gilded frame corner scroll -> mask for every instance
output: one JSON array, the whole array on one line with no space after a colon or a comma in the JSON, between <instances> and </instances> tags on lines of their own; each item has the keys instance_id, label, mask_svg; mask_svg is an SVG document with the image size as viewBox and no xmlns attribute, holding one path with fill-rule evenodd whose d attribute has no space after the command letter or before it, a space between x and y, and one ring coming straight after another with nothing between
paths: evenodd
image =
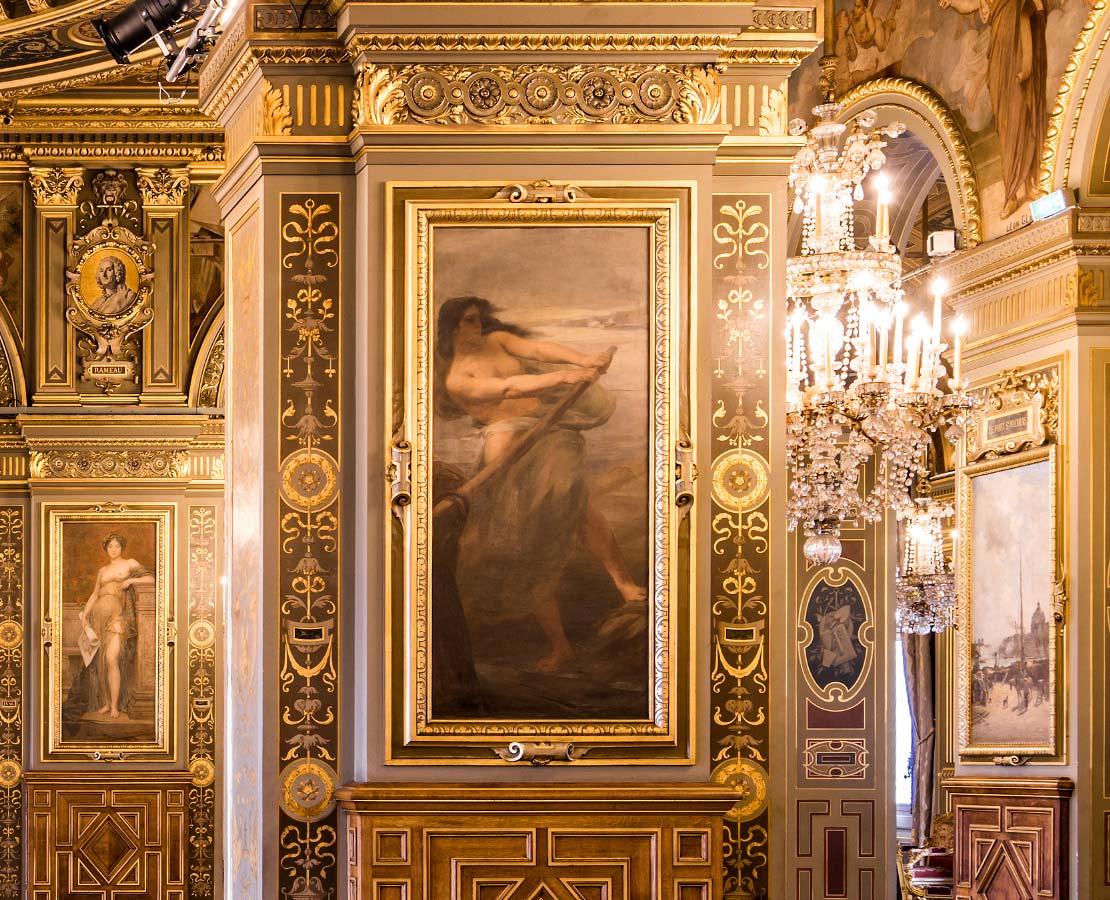
<instances>
[{"instance_id":1,"label":"gilded frame corner scroll","mask_svg":"<svg viewBox=\"0 0 1110 900\"><path fill-rule=\"evenodd\" d=\"M958 534L957 741L961 761L1013 765L1032 761L1058 763L1064 756L1066 658L1064 652L1066 608L1066 527L1061 499L1064 484L1058 440L1060 364L1028 372L1008 371L976 391L981 401L973 412L957 473Z\"/></svg>"},{"instance_id":2,"label":"gilded frame corner scroll","mask_svg":"<svg viewBox=\"0 0 1110 900\"><path fill-rule=\"evenodd\" d=\"M42 761L139 761L175 759L177 744L176 686L175 505L166 503L84 504L50 502L42 504L41 582L43 586L40 720L42 729L41 757ZM120 551L116 556L108 546L114 540Z\"/></svg>"},{"instance_id":3,"label":"gilded frame corner scroll","mask_svg":"<svg viewBox=\"0 0 1110 900\"><path fill-rule=\"evenodd\" d=\"M690 682L691 644L688 486L676 477L683 439L690 433L688 318L683 297L689 277L692 184L658 183L625 186L532 184L390 184L387 189L390 220L387 254L395 274L387 280L388 409L386 433L391 436L385 503L389 516L388 671L390 704L387 762L398 764L608 763L689 761L692 751ZM642 247L627 276L642 286L639 317L627 322L600 285L580 330L582 348L609 343L621 328L641 331L642 355L622 344L621 354L641 368L642 392L622 395L644 423L643 472L636 489L647 499L635 514L642 523L643 597L607 611L613 628L643 635L632 668L644 671L642 712L523 713L486 692L485 707L464 713L446 700L435 667L447 666L433 616L461 615L463 627L487 639L493 626L466 604L466 587L445 606L463 566L449 554L444 516L456 489L476 504L514 476L512 467L554 431L574 435L566 440L599 453L600 432L557 421L580 413L572 394L580 398L604 377L618 378L594 358L594 378L577 395L567 382L545 395L524 392L523 406L544 395L547 413L529 412L511 440L526 448L484 482L480 473L490 444L480 444L474 489L466 482L442 494L443 448L478 437L455 438L436 407L444 396L455 397L438 338L463 332L442 330L445 302L461 283L481 285L485 270L468 277L447 248L455 241L492 245L479 253L512 255L548 240L584 243L627 240ZM504 312L506 317L534 314L536 341L562 341L572 328L538 290ZM583 677L553 651L525 674L525 678ZM483 421L473 408L466 410L485 442L507 423ZM513 754L512 745L567 747L561 753ZM481 673L484 657L467 643L468 661ZM514 258L505 267L528 273L528 258ZM583 354L545 342L539 352ZM520 296L529 290L526 273L510 290ZM523 343L506 345L530 366L540 357L521 357ZM565 359L544 361L541 366L573 366ZM442 572L449 572L450 591L444 592ZM479 694L490 684L477 674ZM575 646L579 661L590 653Z\"/></svg>"}]
</instances>

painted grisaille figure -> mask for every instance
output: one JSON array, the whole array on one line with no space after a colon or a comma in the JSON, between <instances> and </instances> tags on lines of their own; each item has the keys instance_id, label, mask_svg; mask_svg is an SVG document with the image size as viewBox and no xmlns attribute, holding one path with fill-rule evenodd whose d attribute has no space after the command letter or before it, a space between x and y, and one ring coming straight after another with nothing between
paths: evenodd
<instances>
[{"instance_id":1,"label":"painted grisaille figure","mask_svg":"<svg viewBox=\"0 0 1110 900\"><path fill-rule=\"evenodd\" d=\"M450 568L458 595L456 643L473 637L474 647L488 643L491 628L508 643L538 626L543 641L528 658L499 663L543 681L545 676L576 677L593 648L590 641L570 636L564 618L574 618L575 553L584 549L602 568L614 600L608 611L628 607L642 623L647 593L642 577L635 577L604 514L591 499L584 463L589 455L587 433L611 419L617 400L598 383L610 367L616 348L588 354L532 335L527 329L499 319L492 304L482 297L464 296L444 301L437 315L435 372L437 416L447 419L469 416L480 433L480 450L472 476L459 472L450 486L440 465L436 492L437 512L447 512L453 488L465 491L469 507L456 544L447 549L439 538L433 560L437 585L437 616L447 616L443 568ZM485 712L503 714L504 696ZM449 527L438 515L432 529ZM525 712L510 699L511 712Z\"/></svg>"}]
</instances>

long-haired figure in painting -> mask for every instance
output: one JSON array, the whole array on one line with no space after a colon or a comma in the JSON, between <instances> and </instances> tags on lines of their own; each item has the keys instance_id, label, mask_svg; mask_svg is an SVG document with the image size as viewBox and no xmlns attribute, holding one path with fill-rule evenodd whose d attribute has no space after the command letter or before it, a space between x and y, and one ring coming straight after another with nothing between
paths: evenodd
<instances>
[{"instance_id":1,"label":"long-haired figure in painting","mask_svg":"<svg viewBox=\"0 0 1110 900\"><path fill-rule=\"evenodd\" d=\"M435 316L434 403L437 426L455 437L455 451L437 456L433 481L433 591L438 663L436 713L482 712L492 715L601 715L612 702L622 703L621 715L644 704L642 686L619 697L632 672L641 679L646 659L624 659L623 672L612 673L628 648L646 641L647 574L643 550L630 561L626 547L633 536L646 550L646 508L616 528L612 500L635 468L602 464L614 451L603 444L622 401L606 384L623 340L610 324L614 342L606 347L606 316L597 316L592 328L560 322L552 309L553 324L519 325L484 296L464 294L442 300ZM643 426L631 432L645 451ZM465 504L465 514L450 520Z\"/></svg>"},{"instance_id":2,"label":"long-haired figure in painting","mask_svg":"<svg viewBox=\"0 0 1110 900\"><path fill-rule=\"evenodd\" d=\"M143 648L151 645L142 636L153 634L154 622L149 620L153 612L142 600L155 589L156 575L152 567L129 555L127 529L107 529L82 524L70 525L72 542L65 546L69 559L83 567L81 571L66 571L65 578L70 591L81 590L77 597L66 601L76 606L75 638L70 638L79 654L72 659L69 685L62 707L63 728L68 738L147 738L151 725L150 697L145 697L144 683L152 680L153 659L143 657ZM96 557L87 542L95 540L100 559L95 572L87 567ZM73 546L80 535L82 547ZM65 634L72 634L67 624ZM145 529L139 536L146 539Z\"/></svg>"}]
</instances>

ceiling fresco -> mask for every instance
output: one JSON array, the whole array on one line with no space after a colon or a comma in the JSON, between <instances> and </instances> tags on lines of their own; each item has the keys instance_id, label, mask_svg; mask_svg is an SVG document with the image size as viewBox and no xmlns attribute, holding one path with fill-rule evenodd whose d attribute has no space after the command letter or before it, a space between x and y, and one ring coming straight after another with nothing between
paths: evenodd
<instances>
[{"instance_id":1,"label":"ceiling fresco","mask_svg":"<svg viewBox=\"0 0 1110 900\"><path fill-rule=\"evenodd\" d=\"M835 76L838 95L873 77L894 76L908 78L931 87L953 111L971 145L985 207L997 214L987 224L988 232L1003 232L1007 220L1019 218L1036 192L1036 181L1048 116L1071 52L1093 6L1086 0L1047 0L1039 4L1008 0L836 0L836 53L840 60ZM819 57L824 53L823 45L795 71L791 81L792 115L810 119L810 109L818 100Z\"/></svg>"}]
</instances>

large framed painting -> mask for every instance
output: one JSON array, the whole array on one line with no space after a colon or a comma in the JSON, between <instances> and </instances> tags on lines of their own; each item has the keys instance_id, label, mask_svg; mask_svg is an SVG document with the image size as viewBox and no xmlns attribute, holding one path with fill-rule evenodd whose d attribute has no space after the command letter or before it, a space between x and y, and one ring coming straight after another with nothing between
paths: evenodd
<instances>
[{"instance_id":1,"label":"large framed painting","mask_svg":"<svg viewBox=\"0 0 1110 900\"><path fill-rule=\"evenodd\" d=\"M168 759L174 756L174 609L171 597L174 507L154 504L78 506L70 504L43 504L43 579L43 754L45 759Z\"/></svg>"},{"instance_id":2,"label":"large framed painting","mask_svg":"<svg viewBox=\"0 0 1110 900\"><path fill-rule=\"evenodd\" d=\"M529 185L390 185L392 279L387 306L392 407L387 432L392 435L390 611L390 762L482 762L571 759L586 763L689 758L690 577L684 495L675 482L689 430L687 285L690 185L575 186L544 183Z\"/></svg>"},{"instance_id":3,"label":"large framed painting","mask_svg":"<svg viewBox=\"0 0 1110 900\"><path fill-rule=\"evenodd\" d=\"M1060 527L1057 508L1057 447L1052 443L1029 450L988 458L961 468L959 475L960 536L959 547L959 597L961 630L959 728L960 755L964 760L988 757L997 762L1014 763L1030 758L1059 756L1061 743L1060 649L1063 596L1058 568Z\"/></svg>"}]
</instances>

